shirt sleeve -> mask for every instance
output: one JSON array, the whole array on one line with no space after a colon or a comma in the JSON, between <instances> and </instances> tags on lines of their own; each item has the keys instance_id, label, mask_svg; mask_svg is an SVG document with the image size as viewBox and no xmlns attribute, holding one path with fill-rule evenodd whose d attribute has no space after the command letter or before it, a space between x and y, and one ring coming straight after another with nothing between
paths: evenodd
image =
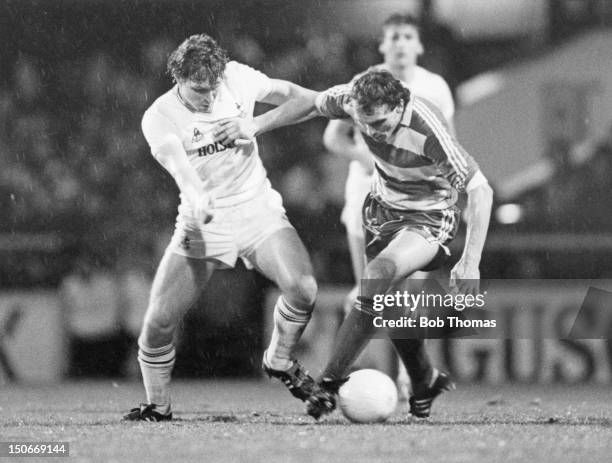
<instances>
[{"instance_id":1,"label":"shirt sleeve","mask_svg":"<svg viewBox=\"0 0 612 463\"><path fill-rule=\"evenodd\" d=\"M350 117L346 110L346 108L350 100L350 84L344 84L332 87L319 94L316 99L315 104L317 111L323 116L332 119L337 119Z\"/></svg>"},{"instance_id":2,"label":"shirt sleeve","mask_svg":"<svg viewBox=\"0 0 612 463\"><path fill-rule=\"evenodd\" d=\"M424 148L424 153L438 165L443 175L455 189L461 192L465 192L467 186L475 175L480 169L477 163L461 146L456 140L442 124L436 124L433 131L434 133L428 136Z\"/></svg>"},{"instance_id":3,"label":"shirt sleeve","mask_svg":"<svg viewBox=\"0 0 612 463\"><path fill-rule=\"evenodd\" d=\"M263 100L272 90L272 80L265 74L249 66L231 60L226 67L226 75L231 86L241 93L245 98L254 102Z\"/></svg>"},{"instance_id":4,"label":"shirt sleeve","mask_svg":"<svg viewBox=\"0 0 612 463\"><path fill-rule=\"evenodd\" d=\"M180 133L175 125L170 120L158 113L148 110L143 116L141 125L143 133L150 147L152 154L155 155L159 148L167 141L169 136L177 136L180 140Z\"/></svg>"}]
</instances>

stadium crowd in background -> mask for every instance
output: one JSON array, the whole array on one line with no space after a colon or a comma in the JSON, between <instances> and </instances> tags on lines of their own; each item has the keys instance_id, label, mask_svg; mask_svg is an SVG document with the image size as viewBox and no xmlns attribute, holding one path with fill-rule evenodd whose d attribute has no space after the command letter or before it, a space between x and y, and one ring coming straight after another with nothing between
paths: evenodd
<instances>
[{"instance_id":1,"label":"stadium crowd in background","mask_svg":"<svg viewBox=\"0 0 612 463\"><path fill-rule=\"evenodd\" d=\"M138 48L129 61L119 53L126 41L91 47L70 58L20 52L7 62L0 88L0 158L3 168L0 178L0 203L4 216L0 224L0 233L55 232L64 239L64 252L46 260L34 254L6 260L1 279L7 285L56 284L78 253L86 252L102 264L110 264L127 251L155 261L166 236L170 233L176 206L175 187L156 164L145 161L149 155L138 125L139 115L169 81L163 67L172 42L168 37L158 36L129 46ZM263 136L263 160L273 185L280 190L290 217L312 255L316 275L322 282L351 283L350 261L339 219L347 161L328 154L320 141L325 121L319 120ZM254 66L274 77L283 78L317 90L345 81L379 60L375 41L361 41L338 34L305 29L299 33L299 40L281 42L274 47L264 46L265 38L243 34L226 43L231 57ZM594 140L596 155L577 170L561 162L553 179L547 184L524 195L526 213L523 222L504 229L521 232L556 230L582 232L609 229L609 216L597 212L612 206L612 198L604 183L612 171L611 140ZM433 44L420 62L434 71L442 69L444 77L451 83L471 71L456 66L449 48L445 53L439 44ZM485 270L491 276L518 276L526 269L530 276L554 276L555 269L538 256L526 256L526 265L492 265ZM58 31L47 40L60 48L63 38ZM599 201L597 208L592 203L595 196ZM582 182L586 175L595 181ZM285 154L288 145L293 153Z\"/></svg>"}]
</instances>

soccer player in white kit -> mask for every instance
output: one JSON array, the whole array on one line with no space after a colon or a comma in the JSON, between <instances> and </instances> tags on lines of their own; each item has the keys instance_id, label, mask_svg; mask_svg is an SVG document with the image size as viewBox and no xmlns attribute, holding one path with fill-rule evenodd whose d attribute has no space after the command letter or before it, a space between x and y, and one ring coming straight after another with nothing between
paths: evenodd
<instances>
[{"instance_id":1,"label":"soccer player in white kit","mask_svg":"<svg viewBox=\"0 0 612 463\"><path fill-rule=\"evenodd\" d=\"M357 295L366 262L362 211L363 203L372 186L374 164L372 155L358 130L354 130L353 122L343 119L330 120L323 137L324 146L331 152L351 159L345 190L345 204L341 218L346 228L347 236L356 284L347 299L349 309ZM384 62L372 68L386 70L408 87L412 93L433 103L439 110L453 132L454 103L449 86L442 77L417 65L417 59L424 51L416 18L409 15L393 14L383 24L383 34L379 49L384 58ZM409 393L409 374L400 360L397 381L400 399L407 400ZM417 279L427 276L422 272L417 272L411 276ZM417 346L406 346L414 350Z\"/></svg>"},{"instance_id":2,"label":"soccer player in white kit","mask_svg":"<svg viewBox=\"0 0 612 463\"><path fill-rule=\"evenodd\" d=\"M293 349L311 316L317 290L309 256L295 230L287 220L280 196L271 186L260 158L256 140L222 144L213 137L226 120L231 120L251 137L275 127L274 121L261 116L258 127L252 119L255 101L277 105L276 114L283 114L284 102L315 93L286 81L271 79L255 69L228 59L225 51L209 36L202 34L188 37L169 57L168 70L176 84L149 107L142 118L142 129L154 157L174 178L180 191L180 203L175 231L157 270L139 341L138 358L148 401L123 416L126 420L163 421L172 419L169 385L175 358L173 339L177 325L184 314L196 300L215 269L234 267L237 258L242 258L248 267L255 268L278 285L281 292L274 309L274 330L263 360L264 372L284 382L294 396L305 400L311 395L314 381L293 356Z\"/></svg>"}]
</instances>

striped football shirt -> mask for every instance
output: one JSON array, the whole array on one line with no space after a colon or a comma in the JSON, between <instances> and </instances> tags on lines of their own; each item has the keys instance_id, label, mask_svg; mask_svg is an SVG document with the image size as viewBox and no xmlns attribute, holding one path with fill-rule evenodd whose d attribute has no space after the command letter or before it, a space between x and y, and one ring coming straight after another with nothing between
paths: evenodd
<instances>
[{"instance_id":1,"label":"striped football shirt","mask_svg":"<svg viewBox=\"0 0 612 463\"><path fill-rule=\"evenodd\" d=\"M466 186L479 170L477 163L460 145L451 134L444 118L436 107L427 100L411 95L410 101L406 105L400 123L391 136L385 142L379 142L360 131L374 158L375 163L374 180L372 192L377 200L390 208L405 210L444 210L457 202L459 192L465 191ZM355 112L351 102L351 83L333 87L319 94L316 101L317 109L321 115L330 118L355 118Z\"/></svg>"}]
</instances>

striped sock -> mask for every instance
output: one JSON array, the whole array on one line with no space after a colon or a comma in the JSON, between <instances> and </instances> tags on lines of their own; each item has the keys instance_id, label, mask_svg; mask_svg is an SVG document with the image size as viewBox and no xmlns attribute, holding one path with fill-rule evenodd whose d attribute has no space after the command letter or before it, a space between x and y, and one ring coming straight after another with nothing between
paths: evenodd
<instances>
[{"instance_id":1,"label":"striped sock","mask_svg":"<svg viewBox=\"0 0 612 463\"><path fill-rule=\"evenodd\" d=\"M357 296L353 304L353 308L365 314L369 315L374 317L381 315L373 309L374 300L370 298L363 296Z\"/></svg>"},{"instance_id":2,"label":"striped sock","mask_svg":"<svg viewBox=\"0 0 612 463\"><path fill-rule=\"evenodd\" d=\"M157 405L156 410L162 414L167 414L171 412L169 384L171 379L171 374L175 361L175 350L172 344L156 348L149 347L139 341L138 359L147 396L148 403Z\"/></svg>"},{"instance_id":3,"label":"striped sock","mask_svg":"<svg viewBox=\"0 0 612 463\"><path fill-rule=\"evenodd\" d=\"M274 309L274 327L270 343L266 352L266 362L268 366L276 370L286 370L292 366L292 353L295 346L299 340L303 331L311 317L312 311L312 307L306 308L297 308L289 305L281 294L276 303Z\"/></svg>"}]
</instances>

